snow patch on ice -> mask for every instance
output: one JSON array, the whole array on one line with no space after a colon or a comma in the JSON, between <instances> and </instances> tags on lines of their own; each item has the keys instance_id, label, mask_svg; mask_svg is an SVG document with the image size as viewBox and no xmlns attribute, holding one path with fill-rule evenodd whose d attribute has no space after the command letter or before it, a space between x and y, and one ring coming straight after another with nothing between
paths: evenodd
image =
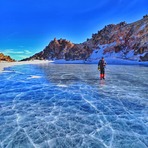
<instances>
[{"instance_id":1,"label":"snow patch on ice","mask_svg":"<svg viewBox=\"0 0 148 148\"><path fill-rule=\"evenodd\" d=\"M40 76L33 75L30 77L26 79L38 79L42 77Z\"/></svg>"},{"instance_id":2,"label":"snow patch on ice","mask_svg":"<svg viewBox=\"0 0 148 148\"><path fill-rule=\"evenodd\" d=\"M59 87L69 87L67 85L61 84L56 85Z\"/></svg>"}]
</instances>

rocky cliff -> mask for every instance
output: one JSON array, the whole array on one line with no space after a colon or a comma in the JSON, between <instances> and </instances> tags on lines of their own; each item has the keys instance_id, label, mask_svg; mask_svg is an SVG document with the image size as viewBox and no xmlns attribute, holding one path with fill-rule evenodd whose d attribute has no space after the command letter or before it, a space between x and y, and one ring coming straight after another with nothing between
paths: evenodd
<instances>
[{"instance_id":1,"label":"rocky cliff","mask_svg":"<svg viewBox=\"0 0 148 148\"><path fill-rule=\"evenodd\" d=\"M74 44L69 41L68 41L64 39L60 39L58 40L55 38L54 40L50 42L48 46L46 46L44 50L36 54L29 58L23 60L32 60L39 59L37 60L49 59L53 60L58 59L75 60L83 59L84 60L88 58L92 51L88 46L81 44Z\"/></svg>"},{"instance_id":2,"label":"rocky cliff","mask_svg":"<svg viewBox=\"0 0 148 148\"><path fill-rule=\"evenodd\" d=\"M90 59L92 60L102 57L100 56L109 57L114 57L118 58L134 60L143 61L148 61L148 15L146 15L140 20L136 22L129 24L125 23L127 22L122 22L118 24L111 24L105 27L97 33L93 34L91 39L87 39L87 41L83 43L79 44L75 44L70 42L66 40L61 39L59 40L55 39L49 43L49 45L45 47L45 49L39 53L36 54L29 58L23 60L45 59L57 59L76 60L80 60L78 59L86 60Z\"/></svg>"},{"instance_id":3,"label":"rocky cliff","mask_svg":"<svg viewBox=\"0 0 148 148\"><path fill-rule=\"evenodd\" d=\"M12 62L16 61L13 59L9 56L4 55L3 53L0 53L0 62L3 61Z\"/></svg>"},{"instance_id":4,"label":"rocky cliff","mask_svg":"<svg viewBox=\"0 0 148 148\"><path fill-rule=\"evenodd\" d=\"M136 22L129 24L125 23L127 22L122 22L118 24L111 24L107 26L105 26L102 30L98 31L98 33L92 35L92 38L84 43L86 45L90 47L91 46L94 51L97 52L96 56L115 57L127 59L144 61L148 61L148 16L146 15L140 20ZM92 58L95 56L91 56Z\"/></svg>"}]
</instances>

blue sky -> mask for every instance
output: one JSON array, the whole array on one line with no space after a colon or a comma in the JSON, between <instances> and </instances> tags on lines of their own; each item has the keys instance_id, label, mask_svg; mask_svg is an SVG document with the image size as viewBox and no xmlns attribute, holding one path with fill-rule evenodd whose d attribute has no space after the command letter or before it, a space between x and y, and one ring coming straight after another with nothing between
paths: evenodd
<instances>
[{"instance_id":1,"label":"blue sky","mask_svg":"<svg viewBox=\"0 0 148 148\"><path fill-rule=\"evenodd\" d=\"M57 39L62 38L66 39L74 43L79 43L84 42L87 38L91 38L92 33L96 33L97 31L102 29L105 25L112 24L116 24L122 21L129 23L136 21L142 18L144 14L148 14L148 0L101 0L72 0L74 1L66 0L53 0L55 1L47 0L1 0L0 3L0 52L9 55L17 60L24 59L22 58L28 57L44 49L55 36Z\"/></svg>"}]
</instances>

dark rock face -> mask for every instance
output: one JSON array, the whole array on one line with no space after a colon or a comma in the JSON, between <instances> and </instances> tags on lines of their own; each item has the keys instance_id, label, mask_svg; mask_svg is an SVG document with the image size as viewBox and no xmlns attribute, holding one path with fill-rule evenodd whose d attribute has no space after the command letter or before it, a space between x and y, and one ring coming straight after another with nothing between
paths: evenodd
<instances>
[{"instance_id":1,"label":"dark rock face","mask_svg":"<svg viewBox=\"0 0 148 148\"><path fill-rule=\"evenodd\" d=\"M91 39L87 39L87 41L80 44L75 44L70 42L66 40L61 39L57 40L56 37L54 40L50 42L48 46L46 46L44 50L36 54L29 58L23 60L28 60L41 59L39 60L46 59L56 59L77 60L86 60L92 53L95 49L99 49L99 45L107 45L109 46L105 46L104 52L103 54L111 53L115 52L116 53L123 51L124 51L124 55L128 54L131 51L135 52L134 53L134 59L136 59L142 61L148 61L148 58L146 53L148 53L148 15L145 15L142 19L136 22L129 24L122 22L118 24L112 24L105 26L102 30L98 31L98 33L93 34Z\"/></svg>"},{"instance_id":2,"label":"dark rock face","mask_svg":"<svg viewBox=\"0 0 148 148\"><path fill-rule=\"evenodd\" d=\"M16 61L13 59L9 56L4 55L3 53L0 53L0 62L3 61L12 62Z\"/></svg>"}]
</instances>

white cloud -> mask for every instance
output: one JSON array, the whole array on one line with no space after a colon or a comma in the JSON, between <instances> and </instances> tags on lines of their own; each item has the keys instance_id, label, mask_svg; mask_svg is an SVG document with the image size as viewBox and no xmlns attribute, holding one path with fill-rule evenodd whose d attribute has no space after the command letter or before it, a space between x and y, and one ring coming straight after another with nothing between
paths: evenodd
<instances>
[{"instance_id":1,"label":"white cloud","mask_svg":"<svg viewBox=\"0 0 148 148\"><path fill-rule=\"evenodd\" d=\"M23 54L27 55L33 53L28 50L17 51L16 49L3 49L5 50L0 49L0 53L1 52L7 55L15 54L20 55L18 54L22 54L25 55Z\"/></svg>"},{"instance_id":2,"label":"white cloud","mask_svg":"<svg viewBox=\"0 0 148 148\"><path fill-rule=\"evenodd\" d=\"M5 50L0 50L0 52L1 52L7 55L12 54L23 54L23 52L21 51L14 51L14 49L3 49Z\"/></svg>"},{"instance_id":3,"label":"white cloud","mask_svg":"<svg viewBox=\"0 0 148 148\"><path fill-rule=\"evenodd\" d=\"M24 50L24 51L26 54L30 54L33 53L28 50Z\"/></svg>"},{"instance_id":4,"label":"white cloud","mask_svg":"<svg viewBox=\"0 0 148 148\"><path fill-rule=\"evenodd\" d=\"M20 60L31 56L32 52L31 52L28 50L21 50L21 51L17 49L0 49L0 53L4 53L2 54L10 56L13 58L17 60Z\"/></svg>"},{"instance_id":5,"label":"white cloud","mask_svg":"<svg viewBox=\"0 0 148 148\"><path fill-rule=\"evenodd\" d=\"M20 55L16 57L18 57L18 59L24 59L30 57L25 55L24 55Z\"/></svg>"}]
</instances>

